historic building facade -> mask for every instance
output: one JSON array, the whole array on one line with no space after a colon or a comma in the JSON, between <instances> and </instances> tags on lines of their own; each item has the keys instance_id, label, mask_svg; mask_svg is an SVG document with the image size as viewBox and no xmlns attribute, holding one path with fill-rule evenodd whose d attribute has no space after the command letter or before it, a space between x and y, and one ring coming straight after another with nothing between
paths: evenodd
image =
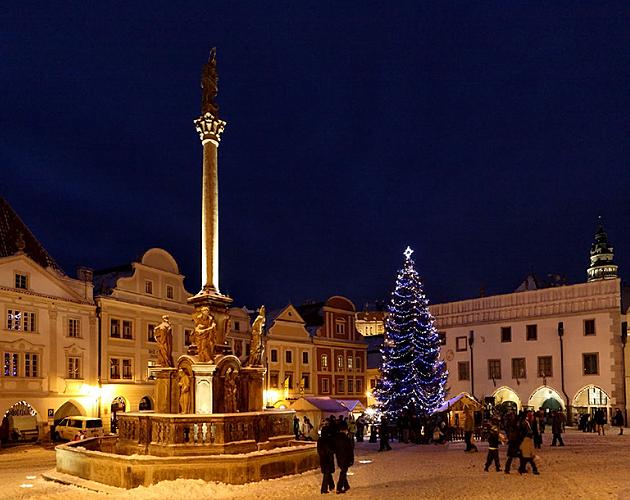
<instances>
[{"instance_id":1,"label":"historic building facade","mask_svg":"<svg viewBox=\"0 0 630 500\"><path fill-rule=\"evenodd\" d=\"M312 337L306 327L306 323L297 310L293 305L289 305L279 311L271 312L268 316L269 323L266 336L266 345L267 389L265 395L265 402L269 407L281 401L295 399L301 396L311 396L315 395L316 384L314 383L315 349Z\"/></svg>"},{"instance_id":2,"label":"historic building facade","mask_svg":"<svg viewBox=\"0 0 630 500\"><path fill-rule=\"evenodd\" d=\"M329 396L336 399L357 399L366 405L366 376L367 344L357 330L354 304L345 297L333 296L324 302L313 304L306 304L296 308L306 323L306 327L313 339L315 360L315 368L314 392L319 396Z\"/></svg>"},{"instance_id":3,"label":"historic building facade","mask_svg":"<svg viewBox=\"0 0 630 500\"><path fill-rule=\"evenodd\" d=\"M0 312L2 319L0 326L0 354L3 364L0 373L0 413L2 420L0 439L7 439L9 416L29 414L36 416L40 437L47 435L49 425L69 414L76 412L86 415L95 414L98 394L96 357L97 333L96 310L93 299L91 277L88 271L80 269L80 280L66 275L4 199L0 197Z\"/></svg>"},{"instance_id":4,"label":"historic building facade","mask_svg":"<svg viewBox=\"0 0 630 500\"><path fill-rule=\"evenodd\" d=\"M128 265L94 272L95 298L97 306L98 329L100 333L100 355L99 359L100 385L99 415L103 418L105 428L115 430L117 412L153 409L154 383L150 376L148 368L157 364L157 345L152 331L162 320L162 315L168 315L173 331L173 358L185 353L193 330L192 307L186 301L191 295L184 287L184 278L175 259L163 249L151 248L139 260Z\"/></svg>"}]
</instances>

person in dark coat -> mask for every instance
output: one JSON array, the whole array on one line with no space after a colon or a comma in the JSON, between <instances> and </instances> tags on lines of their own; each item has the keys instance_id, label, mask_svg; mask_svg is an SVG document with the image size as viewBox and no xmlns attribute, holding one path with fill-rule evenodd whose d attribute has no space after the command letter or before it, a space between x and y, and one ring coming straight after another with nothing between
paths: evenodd
<instances>
[{"instance_id":1,"label":"person in dark coat","mask_svg":"<svg viewBox=\"0 0 630 500\"><path fill-rule=\"evenodd\" d=\"M357 442L363 442L366 423L364 417L361 415L356 421L356 426L357 430L356 435Z\"/></svg>"},{"instance_id":2,"label":"person in dark coat","mask_svg":"<svg viewBox=\"0 0 630 500\"><path fill-rule=\"evenodd\" d=\"M340 472L337 484L336 493L345 493L350 487L347 480L347 475L348 469L354 464L354 440L348 432L348 424L344 421L339 425L339 429L335 437L334 446L335 454Z\"/></svg>"},{"instance_id":3,"label":"person in dark coat","mask_svg":"<svg viewBox=\"0 0 630 500\"><path fill-rule=\"evenodd\" d=\"M486 462L484 467L484 471L488 473L490 465L494 462L497 473L501 471L499 459L499 445L500 441L499 432L498 422L494 418L491 426L490 426L488 435L487 439L488 443L488 452Z\"/></svg>"},{"instance_id":4,"label":"person in dark coat","mask_svg":"<svg viewBox=\"0 0 630 500\"><path fill-rule=\"evenodd\" d=\"M613 425L619 427L619 435L623 435L623 431L624 419L623 415L620 409L618 407L613 418Z\"/></svg>"},{"instance_id":5,"label":"person in dark coat","mask_svg":"<svg viewBox=\"0 0 630 500\"><path fill-rule=\"evenodd\" d=\"M605 429L606 417L604 411L600 408L598 408L595 412L595 420L596 428L598 435L605 435Z\"/></svg>"},{"instance_id":6,"label":"person in dark coat","mask_svg":"<svg viewBox=\"0 0 630 500\"><path fill-rule=\"evenodd\" d=\"M378 451L388 451L392 449L389 443L389 423L386 417L382 415L379 429L380 445Z\"/></svg>"},{"instance_id":7,"label":"person in dark coat","mask_svg":"<svg viewBox=\"0 0 630 500\"><path fill-rule=\"evenodd\" d=\"M504 472L509 475L513 460L520 457L520 447L523 437L520 429L519 424L516 420L516 416L511 412L507 425L508 429L507 440L508 438L507 449L507 457Z\"/></svg>"},{"instance_id":8,"label":"person in dark coat","mask_svg":"<svg viewBox=\"0 0 630 500\"><path fill-rule=\"evenodd\" d=\"M330 423L328 423L322 427L320 436L317 442L317 450L319 457L320 465L320 469L323 475L321 487L321 493L324 494L334 490L335 486L333 476L335 469L334 465L335 445L335 435Z\"/></svg>"},{"instance_id":9,"label":"person in dark coat","mask_svg":"<svg viewBox=\"0 0 630 500\"><path fill-rule=\"evenodd\" d=\"M551 446L556 446L557 441L560 446L565 446L561 435L563 431L563 425L564 421L563 416L560 412L555 411L552 417L552 433L553 437Z\"/></svg>"},{"instance_id":10,"label":"person in dark coat","mask_svg":"<svg viewBox=\"0 0 630 500\"><path fill-rule=\"evenodd\" d=\"M295 437L296 441L297 440L299 439L300 429L300 422L298 417L296 416L294 416L293 423L293 430Z\"/></svg>"}]
</instances>

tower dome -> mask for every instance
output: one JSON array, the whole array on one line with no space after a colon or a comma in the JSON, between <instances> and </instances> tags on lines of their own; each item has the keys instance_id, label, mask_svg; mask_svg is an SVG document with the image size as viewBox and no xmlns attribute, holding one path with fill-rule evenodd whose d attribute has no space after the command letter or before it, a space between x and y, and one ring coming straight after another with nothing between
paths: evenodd
<instances>
[{"instance_id":1,"label":"tower dome","mask_svg":"<svg viewBox=\"0 0 630 500\"><path fill-rule=\"evenodd\" d=\"M606 233L602 224L601 217L599 217L599 225L595 235L595 242L591 245L590 256L590 267L587 269L588 281L592 281L617 278L617 273L618 267L613 260L613 248L610 244Z\"/></svg>"}]
</instances>

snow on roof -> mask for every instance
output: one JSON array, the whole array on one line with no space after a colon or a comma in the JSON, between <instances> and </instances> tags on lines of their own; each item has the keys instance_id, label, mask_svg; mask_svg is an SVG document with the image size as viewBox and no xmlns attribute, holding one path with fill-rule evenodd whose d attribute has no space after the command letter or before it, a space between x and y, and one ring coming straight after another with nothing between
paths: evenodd
<instances>
[{"instance_id":1,"label":"snow on roof","mask_svg":"<svg viewBox=\"0 0 630 500\"><path fill-rule=\"evenodd\" d=\"M365 406L362 404L360 400L346 400L338 399L337 401L344 406L351 412L356 411L361 411L365 410Z\"/></svg>"},{"instance_id":2,"label":"snow on roof","mask_svg":"<svg viewBox=\"0 0 630 500\"><path fill-rule=\"evenodd\" d=\"M329 397L307 397L305 398L300 398L291 405L291 409L300 410L304 410L308 409L308 405L326 413L348 413L348 408L338 401Z\"/></svg>"},{"instance_id":3,"label":"snow on roof","mask_svg":"<svg viewBox=\"0 0 630 500\"><path fill-rule=\"evenodd\" d=\"M451 410L462 410L466 407L480 408L481 404L472 396L466 392L462 392L456 396L446 401L439 407L433 413Z\"/></svg>"}]
</instances>

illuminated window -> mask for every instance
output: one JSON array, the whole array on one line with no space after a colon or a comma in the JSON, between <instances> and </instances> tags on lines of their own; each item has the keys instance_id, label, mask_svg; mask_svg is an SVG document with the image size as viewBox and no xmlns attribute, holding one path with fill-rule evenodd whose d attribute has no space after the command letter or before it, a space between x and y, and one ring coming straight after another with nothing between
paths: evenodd
<instances>
[{"instance_id":1,"label":"illuminated window","mask_svg":"<svg viewBox=\"0 0 630 500\"><path fill-rule=\"evenodd\" d=\"M4 355L4 368L3 372L6 377L19 377L19 353L5 352Z\"/></svg>"},{"instance_id":2,"label":"illuminated window","mask_svg":"<svg viewBox=\"0 0 630 500\"><path fill-rule=\"evenodd\" d=\"M278 372L271 372L270 375L270 386L273 388L277 388L278 386L279 376Z\"/></svg>"},{"instance_id":3,"label":"illuminated window","mask_svg":"<svg viewBox=\"0 0 630 500\"><path fill-rule=\"evenodd\" d=\"M132 369L132 360L128 358L110 358L110 379L119 379L130 380L133 378Z\"/></svg>"},{"instance_id":4,"label":"illuminated window","mask_svg":"<svg viewBox=\"0 0 630 500\"><path fill-rule=\"evenodd\" d=\"M155 360L148 360L147 367L147 380L155 380L156 378L154 372L150 369L157 367L158 365L157 361Z\"/></svg>"},{"instance_id":5,"label":"illuminated window","mask_svg":"<svg viewBox=\"0 0 630 500\"><path fill-rule=\"evenodd\" d=\"M120 379L121 377L120 366L120 359L116 358L111 358L110 361L110 379Z\"/></svg>"},{"instance_id":6,"label":"illuminated window","mask_svg":"<svg viewBox=\"0 0 630 500\"><path fill-rule=\"evenodd\" d=\"M15 288L20 289L28 289L28 276L25 274L21 273L17 272L19 273L15 273Z\"/></svg>"},{"instance_id":7,"label":"illuminated window","mask_svg":"<svg viewBox=\"0 0 630 500\"><path fill-rule=\"evenodd\" d=\"M321 366L323 370L326 370L328 367L328 355L326 354L322 354L321 357Z\"/></svg>"},{"instance_id":8,"label":"illuminated window","mask_svg":"<svg viewBox=\"0 0 630 500\"><path fill-rule=\"evenodd\" d=\"M9 309L7 316L7 329L14 331L35 332L36 328L36 315L32 312L26 312L13 309Z\"/></svg>"},{"instance_id":9,"label":"illuminated window","mask_svg":"<svg viewBox=\"0 0 630 500\"><path fill-rule=\"evenodd\" d=\"M132 366L131 359L123 359L122 362L122 378L127 380L132 379Z\"/></svg>"},{"instance_id":10,"label":"illuminated window","mask_svg":"<svg viewBox=\"0 0 630 500\"><path fill-rule=\"evenodd\" d=\"M347 364L348 370L352 370L353 368L353 358L350 354L347 359Z\"/></svg>"},{"instance_id":11,"label":"illuminated window","mask_svg":"<svg viewBox=\"0 0 630 500\"><path fill-rule=\"evenodd\" d=\"M71 337L78 338L81 336L80 333L80 319L70 318L68 320L68 335L66 336Z\"/></svg>"},{"instance_id":12,"label":"illuminated window","mask_svg":"<svg viewBox=\"0 0 630 500\"><path fill-rule=\"evenodd\" d=\"M342 370L344 366L344 362L343 355L337 355L337 368L338 370Z\"/></svg>"}]
</instances>

